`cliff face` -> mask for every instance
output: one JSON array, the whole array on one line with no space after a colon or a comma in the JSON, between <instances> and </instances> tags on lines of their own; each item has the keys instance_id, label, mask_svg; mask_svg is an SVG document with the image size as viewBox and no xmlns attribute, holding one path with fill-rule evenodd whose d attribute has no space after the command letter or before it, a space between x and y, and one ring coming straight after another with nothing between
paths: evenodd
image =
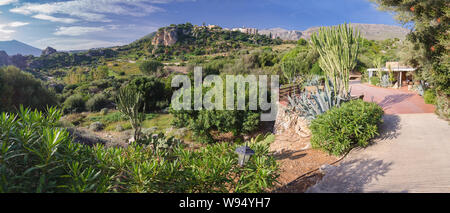
<instances>
[{"instance_id":1,"label":"cliff face","mask_svg":"<svg viewBox=\"0 0 450 213\"><path fill-rule=\"evenodd\" d=\"M302 33L301 31L293 30L288 30L280 28L271 28L273 29L260 30L259 33L270 37L273 39L279 38L283 40L298 40L302 37Z\"/></svg>"},{"instance_id":2,"label":"cliff face","mask_svg":"<svg viewBox=\"0 0 450 213\"><path fill-rule=\"evenodd\" d=\"M157 46L170 46L174 44L178 41L178 36L179 30L176 28L165 28L163 29L158 31L154 37L152 41L152 45Z\"/></svg>"}]
</instances>

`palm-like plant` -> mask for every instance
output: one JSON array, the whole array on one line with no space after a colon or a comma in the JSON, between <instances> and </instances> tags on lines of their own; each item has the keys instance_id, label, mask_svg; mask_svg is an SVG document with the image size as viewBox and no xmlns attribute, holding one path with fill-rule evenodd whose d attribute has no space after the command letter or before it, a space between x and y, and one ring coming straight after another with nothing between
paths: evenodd
<instances>
[{"instance_id":1,"label":"palm-like plant","mask_svg":"<svg viewBox=\"0 0 450 213\"><path fill-rule=\"evenodd\" d=\"M333 27L324 27L320 28L318 33L312 35L311 40L311 46L320 54L319 65L326 74L327 78L334 84L334 91L336 94L345 95L349 90L349 73L356 67L361 37L359 31L355 30L346 24L345 24Z\"/></svg>"},{"instance_id":2,"label":"palm-like plant","mask_svg":"<svg viewBox=\"0 0 450 213\"><path fill-rule=\"evenodd\" d=\"M383 60L381 56L377 57L376 57L373 62L373 67L374 65L377 69L377 73L378 77L380 80L381 83L382 79L383 76L382 73Z\"/></svg>"},{"instance_id":3,"label":"palm-like plant","mask_svg":"<svg viewBox=\"0 0 450 213\"><path fill-rule=\"evenodd\" d=\"M116 102L118 110L124 115L128 118L134 131L134 140L139 142L141 134L142 124L145 117L144 113L138 111L142 108L143 103L142 102L142 94L128 87L122 87L119 91L116 97Z\"/></svg>"}]
</instances>

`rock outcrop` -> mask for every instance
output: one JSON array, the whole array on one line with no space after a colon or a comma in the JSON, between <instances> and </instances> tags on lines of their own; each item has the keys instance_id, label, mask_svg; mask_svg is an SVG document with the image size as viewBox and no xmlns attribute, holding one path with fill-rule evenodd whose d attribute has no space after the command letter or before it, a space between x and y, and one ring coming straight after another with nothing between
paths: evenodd
<instances>
[{"instance_id":1,"label":"rock outcrop","mask_svg":"<svg viewBox=\"0 0 450 213\"><path fill-rule=\"evenodd\" d=\"M6 52L4 51L0 51L0 67L2 66L6 66L10 65L10 58Z\"/></svg>"},{"instance_id":2,"label":"rock outcrop","mask_svg":"<svg viewBox=\"0 0 450 213\"><path fill-rule=\"evenodd\" d=\"M43 50L41 56L47 56L57 52L57 50L51 47L47 47L47 48Z\"/></svg>"},{"instance_id":3,"label":"rock outcrop","mask_svg":"<svg viewBox=\"0 0 450 213\"><path fill-rule=\"evenodd\" d=\"M274 133L277 135L279 135L286 131L290 131L294 133L303 138L309 137L311 136L311 132L308 125L309 125L309 121L302 117L294 115L288 113L286 109L286 105L280 104L278 106L278 111L276 121L275 120Z\"/></svg>"},{"instance_id":4,"label":"rock outcrop","mask_svg":"<svg viewBox=\"0 0 450 213\"><path fill-rule=\"evenodd\" d=\"M30 56L25 56L18 54L19 55L14 55L10 57L11 66L12 65L13 65L23 70L27 68L29 60L34 56L28 55Z\"/></svg>"},{"instance_id":5,"label":"rock outcrop","mask_svg":"<svg viewBox=\"0 0 450 213\"><path fill-rule=\"evenodd\" d=\"M396 38L403 39L407 36L406 35L411 31L407 29L402 27L389 25L379 24L364 24L352 23L351 26L357 29L361 32L361 36L369 40L383 40ZM303 35L302 38L308 39L310 38L312 34L317 33L320 27L313 27L303 31Z\"/></svg>"},{"instance_id":6,"label":"rock outcrop","mask_svg":"<svg viewBox=\"0 0 450 213\"><path fill-rule=\"evenodd\" d=\"M23 56L19 54L17 55L10 56L4 51L0 51L0 67L3 66L8 66L10 65L18 67L18 68L23 70L24 69L27 67L29 58L34 56Z\"/></svg>"},{"instance_id":7,"label":"rock outcrop","mask_svg":"<svg viewBox=\"0 0 450 213\"><path fill-rule=\"evenodd\" d=\"M273 39L279 38L283 40L299 40L302 36L303 35L301 31L293 30L288 30L280 28L271 28L273 29L269 29L261 30L260 29L259 34L265 35L270 37Z\"/></svg>"},{"instance_id":8,"label":"rock outcrop","mask_svg":"<svg viewBox=\"0 0 450 213\"><path fill-rule=\"evenodd\" d=\"M192 33L190 29L183 28L179 28L175 26L169 26L171 27L160 28L156 33L152 41L152 45L157 46L170 46L174 44L179 40L181 36L186 36L191 34Z\"/></svg>"},{"instance_id":9,"label":"rock outcrop","mask_svg":"<svg viewBox=\"0 0 450 213\"><path fill-rule=\"evenodd\" d=\"M157 46L170 46L174 44L178 41L178 34L179 32L177 28L163 28L157 32L152 41L152 45Z\"/></svg>"},{"instance_id":10,"label":"rock outcrop","mask_svg":"<svg viewBox=\"0 0 450 213\"><path fill-rule=\"evenodd\" d=\"M411 30L398 26L387 25L381 24L366 24L352 23L351 26L358 29L363 37L370 40L380 40L391 39L395 38L404 39ZM309 39L314 33L318 32L320 27L311 27L306 30L302 31L294 30L288 30L280 28L276 28L261 30L260 29L259 34L270 36L274 39L279 38L283 40L299 40L300 38Z\"/></svg>"}]
</instances>

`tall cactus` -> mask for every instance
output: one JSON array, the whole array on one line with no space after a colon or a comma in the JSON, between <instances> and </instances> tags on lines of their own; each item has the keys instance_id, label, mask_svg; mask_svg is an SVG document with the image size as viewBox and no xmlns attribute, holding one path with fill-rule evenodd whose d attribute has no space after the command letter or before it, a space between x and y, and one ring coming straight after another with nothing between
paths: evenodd
<instances>
[{"instance_id":1,"label":"tall cactus","mask_svg":"<svg viewBox=\"0 0 450 213\"><path fill-rule=\"evenodd\" d=\"M334 84L334 92L343 96L349 93L349 73L356 67L360 41L361 41L361 36L358 30L354 30L352 27L345 23L345 24L332 27L324 27L320 28L318 33L312 35L311 40L312 47L319 53L320 57L319 64L322 69L326 73L326 77Z\"/></svg>"}]
</instances>

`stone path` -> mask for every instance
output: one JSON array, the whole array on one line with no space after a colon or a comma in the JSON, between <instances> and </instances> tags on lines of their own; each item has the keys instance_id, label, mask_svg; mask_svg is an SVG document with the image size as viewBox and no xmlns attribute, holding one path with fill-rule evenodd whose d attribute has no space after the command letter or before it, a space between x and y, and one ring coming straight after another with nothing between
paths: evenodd
<instances>
[{"instance_id":1,"label":"stone path","mask_svg":"<svg viewBox=\"0 0 450 213\"><path fill-rule=\"evenodd\" d=\"M306 192L430 192L450 192L450 127L448 122L440 119L432 112L434 108L426 105L420 97L407 91L378 88L360 84L353 84L355 94L365 93L365 101L370 101L374 95L374 101L381 105L385 110L384 122L380 129L381 135L374 140L374 144L364 149L356 149L351 151L338 167L330 169L319 183L309 188Z\"/></svg>"}]
</instances>

